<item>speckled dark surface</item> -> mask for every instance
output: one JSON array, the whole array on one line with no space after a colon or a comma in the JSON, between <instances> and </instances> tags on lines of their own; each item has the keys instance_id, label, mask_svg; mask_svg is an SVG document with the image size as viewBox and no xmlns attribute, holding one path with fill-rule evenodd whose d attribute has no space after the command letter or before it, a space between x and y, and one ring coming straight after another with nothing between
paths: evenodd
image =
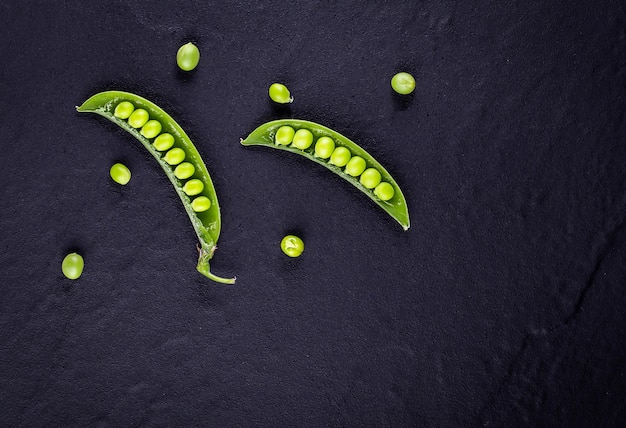
<instances>
[{"instance_id":1,"label":"speckled dark surface","mask_svg":"<svg viewBox=\"0 0 626 428\"><path fill-rule=\"evenodd\" d=\"M0 2L0 427L219 426L620 427L626 416L626 5L618 0L597 2L401 1L374 6L373 2L158 2ZM159 104L183 126L205 159L221 201L223 230L212 268L217 274L238 276L236 286L211 283L195 271L196 237L178 198L158 165L130 135L100 117L76 113L74 107L96 92L111 89L133 91ZM405 190L413 227L406 233L357 189L315 164L292 154L241 146L238 141L265 120L290 116L320 122L358 142L382 162ZM176 70L175 50L193 40L203 53L199 67L189 75ZM83 253L86 264L82 278L72 282L61 276L60 263L70 249ZM399 70L411 71L418 83L414 95L404 98L393 95L388 80ZM301 259L287 259L277 247L284 233L301 233L307 247ZM272 81L287 83L296 101L288 108L273 107L265 92ZM123 160L134 175L124 189L110 182L108 167Z\"/></svg>"}]
</instances>

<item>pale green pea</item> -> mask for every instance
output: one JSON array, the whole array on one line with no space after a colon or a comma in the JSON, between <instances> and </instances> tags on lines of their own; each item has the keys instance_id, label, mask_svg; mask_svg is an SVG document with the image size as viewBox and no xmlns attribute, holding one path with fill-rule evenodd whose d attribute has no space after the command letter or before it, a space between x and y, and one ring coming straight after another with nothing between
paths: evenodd
<instances>
[{"instance_id":1,"label":"pale green pea","mask_svg":"<svg viewBox=\"0 0 626 428\"><path fill-rule=\"evenodd\" d=\"M337 147L331 154L329 163L335 165L339 167L343 167L347 164L351 157L351 153L347 148L343 147Z\"/></svg>"},{"instance_id":2,"label":"pale green pea","mask_svg":"<svg viewBox=\"0 0 626 428\"><path fill-rule=\"evenodd\" d=\"M329 137L323 136L318 139L315 146L315 155L320 158L325 159L329 158L333 152L335 148L335 144L333 140Z\"/></svg>"},{"instance_id":3,"label":"pale green pea","mask_svg":"<svg viewBox=\"0 0 626 428\"><path fill-rule=\"evenodd\" d=\"M200 56L199 49L192 43L190 42L186 44L181 46L177 52L176 58L177 64L181 70L186 71L190 71L196 68L199 62Z\"/></svg>"},{"instance_id":4,"label":"pale green pea","mask_svg":"<svg viewBox=\"0 0 626 428\"><path fill-rule=\"evenodd\" d=\"M134 110L134 105L131 103L127 101L121 101L116 107L114 111L114 116L121 119L127 119L131 115Z\"/></svg>"},{"instance_id":5,"label":"pale green pea","mask_svg":"<svg viewBox=\"0 0 626 428\"><path fill-rule=\"evenodd\" d=\"M394 91L400 94L404 95L409 94L414 91L416 84L415 80L411 74L405 72L401 72L394 75L391 80L391 85Z\"/></svg>"},{"instance_id":6,"label":"pale green pea","mask_svg":"<svg viewBox=\"0 0 626 428\"><path fill-rule=\"evenodd\" d=\"M163 133L156 138L152 144L154 148L160 151L165 151L170 149L174 145L175 139L171 134L167 133Z\"/></svg>"},{"instance_id":7,"label":"pale green pea","mask_svg":"<svg viewBox=\"0 0 626 428\"><path fill-rule=\"evenodd\" d=\"M117 183L122 185L126 185L130 181L131 177L131 173L129 169L124 165L120 163L116 163L110 167L110 175L113 180Z\"/></svg>"},{"instance_id":8,"label":"pale green pea","mask_svg":"<svg viewBox=\"0 0 626 428\"><path fill-rule=\"evenodd\" d=\"M379 171L374 168L368 168L361 174L360 179L360 183L365 187L369 189L375 188L381 181L381 175Z\"/></svg>"},{"instance_id":9,"label":"pale green pea","mask_svg":"<svg viewBox=\"0 0 626 428\"><path fill-rule=\"evenodd\" d=\"M299 129L295 134L293 138L293 146L301 150L304 150L311 146L313 142L313 134L309 130L305 129Z\"/></svg>"},{"instance_id":10,"label":"pale green pea","mask_svg":"<svg viewBox=\"0 0 626 428\"><path fill-rule=\"evenodd\" d=\"M76 253L71 253L66 256L62 262L62 271L65 276L69 279L73 280L77 279L81 276L84 266L84 260L82 256Z\"/></svg>"},{"instance_id":11,"label":"pale green pea","mask_svg":"<svg viewBox=\"0 0 626 428\"><path fill-rule=\"evenodd\" d=\"M182 180L186 179L190 177L195 173L195 169L194 165L188 162L183 162L176 167L174 171L174 175L180 180Z\"/></svg>"},{"instance_id":12,"label":"pale green pea","mask_svg":"<svg viewBox=\"0 0 626 428\"><path fill-rule=\"evenodd\" d=\"M153 138L160 134L161 130L162 130L162 126L160 122L156 120L149 120L141 129L140 133L145 137L149 139Z\"/></svg>"},{"instance_id":13,"label":"pale green pea","mask_svg":"<svg viewBox=\"0 0 626 428\"><path fill-rule=\"evenodd\" d=\"M392 185L387 182L382 182L376 186L374 190L374 194L380 199L384 201L390 200L394 195L395 191Z\"/></svg>"},{"instance_id":14,"label":"pale green pea","mask_svg":"<svg viewBox=\"0 0 626 428\"><path fill-rule=\"evenodd\" d=\"M285 85L278 83L273 83L269 88L269 95L271 99L275 102L283 104L289 103L293 102L293 96L292 98L290 92Z\"/></svg>"},{"instance_id":15,"label":"pale green pea","mask_svg":"<svg viewBox=\"0 0 626 428\"><path fill-rule=\"evenodd\" d=\"M355 156L350 159L346 165L345 170L346 173L354 177L361 175L366 168L366 162L361 156Z\"/></svg>"},{"instance_id":16,"label":"pale green pea","mask_svg":"<svg viewBox=\"0 0 626 428\"><path fill-rule=\"evenodd\" d=\"M180 148L173 148L167 152L164 156L163 159L170 165L177 165L183 161L185 159L186 155L184 151Z\"/></svg>"},{"instance_id":17,"label":"pale green pea","mask_svg":"<svg viewBox=\"0 0 626 428\"><path fill-rule=\"evenodd\" d=\"M286 235L282 240L280 245L283 252L288 256L294 258L299 256L303 253L304 249L304 244L301 238L294 235Z\"/></svg>"},{"instance_id":18,"label":"pale green pea","mask_svg":"<svg viewBox=\"0 0 626 428\"><path fill-rule=\"evenodd\" d=\"M148 122L149 118L149 114L146 110L142 109L135 109L132 113L128 119L128 124L134 128L140 128Z\"/></svg>"},{"instance_id":19,"label":"pale green pea","mask_svg":"<svg viewBox=\"0 0 626 428\"><path fill-rule=\"evenodd\" d=\"M295 130L289 126L281 126L277 131L275 136L275 140L276 144L283 145L287 145L291 144L295 134Z\"/></svg>"},{"instance_id":20,"label":"pale green pea","mask_svg":"<svg viewBox=\"0 0 626 428\"><path fill-rule=\"evenodd\" d=\"M198 179L191 179L183 186L183 190L187 195L192 196L199 194L203 191L204 187L204 185L202 181Z\"/></svg>"},{"instance_id":21,"label":"pale green pea","mask_svg":"<svg viewBox=\"0 0 626 428\"><path fill-rule=\"evenodd\" d=\"M211 206L211 202L207 197L203 196L199 196L192 201L191 204L192 209L196 212L203 212L208 210Z\"/></svg>"}]
</instances>

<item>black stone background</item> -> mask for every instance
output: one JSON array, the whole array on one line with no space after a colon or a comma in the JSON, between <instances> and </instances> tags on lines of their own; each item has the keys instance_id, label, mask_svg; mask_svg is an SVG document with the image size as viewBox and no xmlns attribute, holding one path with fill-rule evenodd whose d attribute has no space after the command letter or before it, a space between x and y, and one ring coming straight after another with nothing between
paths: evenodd
<instances>
[{"instance_id":1,"label":"black stone background","mask_svg":"<svg viewBox=\"0 0 626 428\"><path fill-rule=\"evenodd\" d=\"M428 1L350 2L166 1L156 2L112 1L0 2L0 268L0 427L175 426L618 427L626 421L626 5L621 1L576 2ZM217 274L238 276L235 287L211 283L195 271L196 237L179 200L159 166L131 136L99 116L76 113L74 108L95 92L112 89L132 91L156 102L182 124L205 159L220 198L224 226L212 267ZM342 179L304 158L265 148L243 148L238 141L263 122L285 116L322 122L357 142L386 165L405 191L413 227L406 233L377 206ZM198 69L188 74L176 70L175 53L188 40L197 43L203 55ZM61 275L61 260L70 250L79 250L87 262L81 279L71 282ZM307 246L303 257L291 261L279 251L280 238L292 230L302 235ZM404 98L391 93L390 77L405 69L418 81L414 95ZM274 81L287 83L296 101L286 109L270 103L266 88ZM107 170L116 160L128 164L134 176L125 188L111 182Z\"/></svg>"}]
</instances>

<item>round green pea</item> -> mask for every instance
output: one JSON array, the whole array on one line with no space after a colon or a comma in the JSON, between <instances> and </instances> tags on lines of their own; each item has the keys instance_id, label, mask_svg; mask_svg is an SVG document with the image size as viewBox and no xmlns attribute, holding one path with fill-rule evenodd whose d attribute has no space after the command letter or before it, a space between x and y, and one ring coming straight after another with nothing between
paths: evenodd
<instances>
[{"instance_id":1,"label":"round green pea","mask_svg":"<svg viewBox=\"0 0 626 428\"><path fill-rule=\"evenodd\" d=\"M384 201L388 201L389 200L393 197L395 192L393 187L390 183L386 182L382 182L376 186L374 190L374 194L380 199Z\"/></svg>"},{"instance_id":2,"label":"round green pea","mask_svg":"<svg viewBox=\"0 0 626 428\"><path fill-rule=\"evenodd\" d=\"M309 130L305 129L299 129L295 134L293 138L293 146L301 150L305 150L311 146L313 142L313 134Z\"/></svg>"},{"instance_id":3,"label":"round green pea","mask_svg":"<svg viewBox=\"0 0 626 428\"><path fill-rule=\"evenodd\" d=\"M330 163L339 167L343 167L347 164L351 157L351 154L348 148L342 147L335 148L330 157Z\"/></svg>"},{"instance_id":4,"label":"round green pea","mask_svg":"<svg viewBox=\"0 0 626 428\"><path fill-rule=\"evenodd\" d=\"M272 100L277 103L284 104L293 102L293 96L292 98L289 89L283 84L277 83L272 83L269 88L269 95Z\"/></svg>"},{"instance_id":5,"label":"round green pea","mask_svg":"<svg viewBox=\"0 0 626 428\"><path fill-rule=\"evenodd\" d=\"M293 140L295 134L295 130L289 126L281 126L277 131L275 136L275 140L276 144L283 145L290 145Z\"/></svg>"},{"instance_id":6,"label":"round green pea","mask_svg":"<svg viewBox=\"0 0 626 428\"><path fill-rule=\"evenodd\" d=\"M416 84L414 77L410 74L405 72L401 72L394 75L391 80L391 85L394 91L400 94L404 95L409 94L414 91Z\"/></svg>"},{"instance_id":7,"label":"round green pea","mask_svg":"<svg viewBox=\"0 0 626 428\"><path fill-rule=\"evenodd\" d=\"M81 276L84 266L84 260L82 256L74 252L74 253L67 254L62 262L62 271L65 276L69 279L73 280L77 279Z\"/></svg>"},{"instance_id":8,"label":"round green pea","mask_svg":"<svg viewBox=\"0 0 626 428\"><path fill-rule=\"evenodd\" d=\"M149 120L142 126L140 133L145 137L149 139L153 138L160 134L161 130L162 130L162 126L160 122L156 120Z\"/></svg>"},{"instance_id":9,"label":"round green pea","mask_svg":"<svg viewBox=\"0 0 626 428\"><path fill-rule=\"evenodd\" d=\"M183 162L176 167L174 171L174 175L179 179L182 180L186 179L190 177L195 173L195 169L194 165L188 162Z\"/></svg>"},{"instance_id":10,"label":"round green pea","mask_svg":"<svg viewBox=\"0 0 626 428\"><path fill-rule=\"evenodd\" d=\"M202 181L198 179L191 179L183 186L183 190L187 195L192 196L199 194L203 191L204 187L204 185Z\"/></svg>"},{"instance_id":11,"label":"round green pea","mask_svg":"<svg viewBox=\"0 0 626 428\"><path fill-rule=\"evenodd\" d=\"M133 111L131 115L129 116L128 121L129 125L136 129L143 127L149 119L149 113L145 110L140 108Z\"/></svg>"},{"instance_id":12,"label":"round green pea","mask_svg":"<svg viewBox=\"0 0 626 428\"><path fill-rule=\"evenodd\" d=\"M375 188L381 181L381 173L374 168L368 168L361 174L360 179L360 183L365 187L369 189Z\"/></svg>"},{"instance_id":13,"label":"round green pea","mask_svg":"<svg viewBox=\"0 0 626 428\"><path fill-rule=\"evenodd\" d=\"M131 177L131 173L129 169L124 165L120 163L116 163L110 167L110 175L113 180L117 183L122 185L126 185L130 181Z\"/></svg>"},{"instance_id":14,"label":"round green pea","mask_svg":"<svg viewBox=\"0 0 626 428\"><path fill-rule=\"evenodd\" d=\"M192 201L191 204L192 209L196 212L203 212L207 210L211 207L211 202L207 197L203 196L199 196Z\"/></svg>"},{"instance_id":15,"label":"round green pea","mask_svg":"<svg viewBox=\"0 0 626 428\"><path fill-rule=\"evenodd\" d=\"M152 144L154 148L160 151L165 151L170 149L174 145L175 139L171 134L167 133L162 133L156 138Z\"/></svg>"},{"instance_id":16,"label":"round green pea","mask_svg":"<svg viewBox=\"0 0 626 428\"><path fill-rule=\"evenodd\" d=\"M196 68L199 62L200 58L200 53L198 48L192 43L190 42L186 44L181 46L178 51L176 57L177 64L180 69L184 71L190 71Z\"/></svg>"},{"instance_id":17,"label":"round green pea","mask_svg":"<svg viewBox=\"0 0 626 428\"><path fill-rule=\"evenodd\" d=\"M345 172L349 175L354 176L352 177L357 177L363 173L366 168L366 161L362 157L358 156L353 156L348 162L345 167Z\"/></svg>"},{"instance_id":18,"label":"round green pea","mask_svg":"<svg viewBox=\"0 0 626 428\"><path fill-rule=\"evenodd\" d=\"M323 136L318 139L315 146L315 155L320 158L325 159L329 158L333 152L335 148L335 144L333 140L329 137Z\"/></svg>"},{"instance_id":19,"label":"round green pea","mask_svg":"<svg viewBox=\"0 0 626 428\"><path fill-rule=\"evenodd\" d=\"M131 115L134 110L135 109L133 104L127 101L121 101L116 107L114 111L114 116L121 119L127 119Z\"/></svg>"},{"instance_id":20,"label":"round green pea","mask_svg":"<svg viewBox=\"0 0 626 428\"><path fill-rule=\"evenodd\" d=\"M172 148L164 155L163 159L170 165L177 165L179 164L185 159L186 155L184 151L180 148Z\"/></svg>"},{"instance_id":21,"label":"round green pea","mask_svg":"<svg viewBox=\"0 0 626 428\"><path fill-rule=\"evenodd\" d=\"M304 243L301 238L294 235L286 235L282 240L280 245L283 252L288 256L294 258L299 256L303 253L304 249Z\"/></svg>"}]
</instances>

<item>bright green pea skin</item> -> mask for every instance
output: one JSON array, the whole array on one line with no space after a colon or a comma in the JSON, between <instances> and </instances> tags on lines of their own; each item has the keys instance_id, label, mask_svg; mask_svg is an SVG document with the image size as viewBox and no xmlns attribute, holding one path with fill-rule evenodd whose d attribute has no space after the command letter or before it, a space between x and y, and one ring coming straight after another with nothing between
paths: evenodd
<instances>
[{"instance_id":1,"label":"bright green pea skin","mask_svg":"<svg viewBox=\"0 0 626 428\"><path fill-rule=\"evenodd\" d=\"M117 183L123 185L127 185L131 178L131 173L129 169L124 164L116 163L110 167L110 175L113 180Z\"/></svg>"},{"instance_id":2,"label":"bright green pea skin","mask_svg":"<svg viewBox=\"0 0 626 428\"><path fill-rule=\"evenodd\" d=\"M184 71L190 71L196 68L199 62L200 58L200 52L196 45L190 42L189 43L182 45L177 52L176 58L177 64L180 69Z\"/></svg>"},{"instance_id":3,"label":"bright green pea skin","mask_svg":"<svg viewBox=\"0 0 626 428\"><path fill-rule=\"evenodd\" d=\"M221 229L221 215L217 195L208 170L200 154L191 140L179 124L166 112L154 103L133 93L121 91L105 91L92 96L76 108L78 112L94 113L114 123L135 137L157 161L172 184L181 201L199 240L197 270L211 280L232 285L236 278L224 278L211 273L210 262L215 252ZM135 109L144 109L147 113L147 120L152 119L157 120L167 132L159 135L152 141L141 134L140 129L145 123L136 128L127 121L115 115L115 108L127 101ZM193 202L185 193L181 181L193 176L202 181L204 188L201 196L196 197ZM175 167L162 160L167 154L161 153L171 149L174 145L183 151L184 161ZM124 108L118 108L118 116ZM178 169L184 163L189 165ZM180 156L172 162L180 161Z\"/></svg>"},{"instance_id":4,"label":"bright green pea skin","mask_svg":"<svg viewBox=\"0 0 626 428\"><path fill-rule=\"evenodd\" d=\"M335 143L330 137L324 136L318 139L315 146L315 156L320 158L325 159L329 158L333 152L335 148Z\"/></svg>"},{"instance_id":5,"label":"bright green pea skin","mask_svg":"<svg viewBox=\"0 0 626 428\"><path fill-rule=\"evenodd\" d=\"M367 168L361 175L359 180L362 185L368 189L372 189L376 187L381 181L382 177L380 173L374 168Z\"/></svg>"},{"instance_id":6,"label":"bright green pea skin","mask_svg":"<svg viewBox=\"0 0 626 428\"><path fill-rule=\"evenodd\" d=\"M294 235L286 235L281 241L280 246L283 253L290 257L294 258L299 257L303 253L304 249L304 243L301 238Z\"/></svg>"},{"instance_id":7,"label":"bright green pea skin","mask_svg":"<svg viewBox=\"0 0 626 428\"><path fill-rule=\"evenodd\" d=\"M313 134L309 130L305 129L299 129L295 134L293 138L293 146L301 150L305 150L311 146L313 142Z\"/></svg>"},{"instance_id":8,"label":"bright green pea skin","mask_svg":"<svg viewBox=\"0 0 626 428\"><path fill-rule=\"evenodd\" d=\"M374 190L374 194L379 198L384 201L388 201L389 200L393 197L395 192L394 189L392 185L386 182L381 182L376 186Z\"/></svg>"},{"instance_id":9,"label":"bright green pea skin","mask_svg":"<svg viewBox=\"0 0 626 428\"><path fill-rule=\"evenodd\" d=\"M411 93L414 91L416 84L414 77L410 74L406 72L401 72L394 75L391 80L391 85L393 90L399 94L406 95Z\"/></svg>"},{"instance_id":10,"label":"bright green pea skin","mask_svg":"<svg viewBox=\"0 0 626 428\"><path fill-rule=\"evenodd\" d=\"M351 156L350 150L344 147L337 147L333 152L330 157L329 163L336 166L340 167L344 167L350 160Z\"/></svg>"},{"instance_id":11,"label":"bright green pea skin","mask_svg":"<svg viewBox=\"0 0 626 428\"><path fill-rule=\"evenodd\" d=\"M151 139L155 137L161 133L162 127L161 123L156 120L149 120L141 129L140 134L147 138Z\"/></svg>"},{"instance_id":12,"label":"bright green pea skin","mask_svg":"<svg viewBox=\"0 0 626 428\"><path fill-rule=\"evenodd\" d=\"M239 140L243 146L263 146L297 154L323 166L338 176L352 184L386 212L406 230L410 229L410 223L407 202L398 184L388 171L370 154L365 149L335 130L314 122L298 119L280 119L261 124L244 139ZM274 138L277 130L285 125L294 129L308 129L312 134L316 142L315 149L300 150L292 145L277 145ZM369 189L360 181L361 176L353 176L347 173L343 167L347 165L351 158L357 156L365 160L366 166L373 168L381 175L377 184L369 175L375 173L367 173L364 180L368 186L375 186ZM379 187L377 196L375 188L382 182L388 183L393 188L393 193L388 191L387 185ZM349 151L343 155L348 159L337 159L343 150L335 152L339 147ZM329 144L326 154L322 149L325 144ZM335 161L344 166L340 167L334 166ZM332 140L335 146L331 146L327 139ZM389 199L383 200L390 194ZM331 154L335 153L335 160Z\"/></svg>"},{"instance_id":13,"label":"bright green pea skin","mask_svg":"<svg viewBox=\"0 0 626 428\"><path fill-rule=\"evenodd\" d=\"M148 122L149 118L149 113L144 109L136 109L131 114L128 119L128 124L134 128L138 129L144 126Z\"/></svg>"},{"instance_id":14,"label":"bright green pea skin","mask_svg":"<svg viewBox=\"0 0 626 428\"><path fill-rule=\"evenodd\" d=\"M295 134L295 130L289 126L284 126L279 128L276 132L275 139L276 144L283 145L288 145L292 143Z\"/></svg>"},{"instance_id":15,"label":"bright green pea skin","mask_svg":"<svg viewBox=\"0 0 626 428\"><path fill-rule=\"evenodd\" d=\"M74 252L66 255L62 262L62 272L67 279L75 280L79 278L82 274L84 267L84 260L82 256Z\"/></svg>"},{"instance_id":16,"label":"bright green pea skin","mask_svg":"<svg viewBox=\"0 0 626 428\"><path fill-rule=\"evenodd\" d=\"M203 190L204 189L204 185L201 180L197 179L192 179L187 182L183 185L183 190L186 194L190 196L194 196L200 194Z\"/></svg>"},{"instance_id":17,"label":"bright green pea skin","mask_svg":"<svg viewBox=\"0 0 626 428\"><path fill-rule=\"evenodd\" d=\"M358 156L353 156L348 162L345 167L345 172L351 176L356 177L362 174L366 167L366 161L362 157Z\"/></svg>"},{"instance_id":18,"label":"bright green pea skin","mask_svg":"<svg viewBox=\"0 0 626 428\"><path fill-rule=\"evenodd\" d=\"M114 116L121 119L128 119L134 110L135 108L133 104L127 101L121 101L116 107L114 111Z\"/></svg>"},{"instance_id":19,"label":"bright green pea skin","mask_svg":"<svg viewBox=\"0 0 626 428\"><path fill-rule=\"evenodd\" d=\"M293 98L290 93L289 89L283 84L279 83L274 83L270 85L268 92L270 99L276 103L285 104L293 102Z\"/></svg>"},{"instance_id":20,"label":"bright green pea skin","mask_svg":"<svg viewBox=\"0 0 626 428\"><path fill-rule=\"evenodd\" d=\"M168 164L173 166L181 163L185 159L186 155L185 151L180 148L176 147L171 149L165 154L163 158Z\"/></svg>"}]
</instances>

